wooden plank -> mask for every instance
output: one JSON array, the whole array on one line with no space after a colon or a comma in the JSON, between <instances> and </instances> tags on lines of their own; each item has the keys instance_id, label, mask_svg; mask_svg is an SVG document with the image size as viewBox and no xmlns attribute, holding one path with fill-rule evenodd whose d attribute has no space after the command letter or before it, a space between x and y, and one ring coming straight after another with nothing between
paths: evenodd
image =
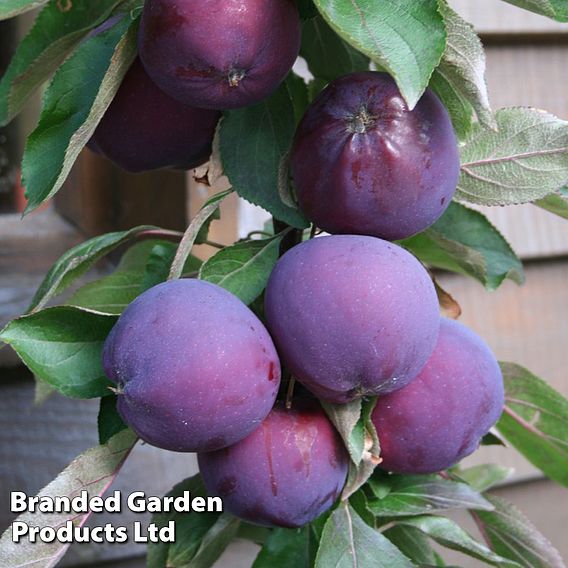
<instances>
[{"instance_id":1,"label":"wooden plank","mask_svg":"<svg viewBox=\"0 0 568 568\"><path fill-rule=\"evenodd\" d=\"M60 214L81 229L86 235L91 236L113 231L127 229L138 225L149 224L169 229L182 230L186 228L186 178L184 172L169 170L154 171L141 174L130 174L115 166L109 161L86 149L81 154L64 186L55 198L56 208Z\"/></svg>"},{"instance_id":2,"label":"wooden plank","mask_svg":"<svg viewBox=\"0 0 568 568\"><path fill-rule=\"evenodd\" d=\"M488 36L492 35L539 34L551 34L566 33L568 29L566 25L522 9L500 0L449 0L452 7L474 26L480 34Z\"/></svg>"},{"instance_id":3,"label":"wooden plank","mask_svg":"<svg viewBox=\"0 0 568 568\"><path fill-rule=\"evenodd\" d=\"M526 284L520 287L508 281L494 293L487 293L478 282L457 275L445 274L439 277L440 284L459 302L463 310L461 321L481 335L491 347L500 360L516 362L526 367L564 395L568 396L566 340L568 336L568 291L566 284L568 277L568 261L530 263L526 267ZM469 464L496 462L516 468L516 479L524 479L542 475L514 450L494 446L482 448L465 461Z\"/></svg>"}]
</instances>

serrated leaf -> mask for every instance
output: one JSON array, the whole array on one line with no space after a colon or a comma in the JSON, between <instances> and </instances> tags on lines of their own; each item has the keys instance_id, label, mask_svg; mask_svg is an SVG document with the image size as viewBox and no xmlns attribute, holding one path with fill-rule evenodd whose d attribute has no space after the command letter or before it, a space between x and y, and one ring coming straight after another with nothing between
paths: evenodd
<instances>
[{"instance_id":1,"label":"serrated leaf","mask_svg":"<svg viewBox=\"0 0 568 568\"><path fill-rule=\"evenodd\" d=\"M461 148L461 174L455 199L485 205L511 205L535 201L544 197L564 186L568 180L568 123L546 112L530 108L503 108L495 114L498 131L474 125L470 134Z\"/></svg>"},{"instance_id":2,"label":"serrated leaf","mask_svg":"<svg viewBox=\"0 0 568 568\"><path fill-rule=\"evenodd\" d=\"M169 244L164 241L150 240L135 244L127 250L113 273L96 281L90 282L81 287L67 300L66 304L84 308L113 315L120 315L129 304L143 291L142 282L146 272L146 265L154 247Z\"/></svg>"},{"instance_id":3,"label":"serrated leaf","mask_svg":"<svg viewBox=\"0 0 568 568\"><path fill-rule=\"evenodd\" d=\"M453 85L443 76L435 71L431 78L429 86L433 89L444 105L450 116L456 136L461 140L465 139L470 132L474 119L475 112L472 106L464 96L454 89Z\"/></svg>"},{"instance_id":4,"label":"serrated leaf","mask_svg":"<svg viewBox=\"0 0 568 568\"><path fill-rule=\"evenodd\" d=\"M49 0L2 0L2 4L0 6L0 21L3 20L8 19L43 6L49 2Z\"/></svg>"},{"instance_id":5,"label":"serrated leaf","mask_svg":"<svg viewBox=\"0 0 568 568\"><path fill-rule=\"evenodd\" d=\"M534 202L534 205L565 219L568 219L568 196L564 193L558 191Z\"/></svg>"},{"instance_id":6,"label":"serrated leaf","mask_svg":"<svg viewBox=\"0 0 568 568\"><path fill-rule=\"evenodd\" d=\"M332 513L325 525L315 563L315 568L328 568L332 566L336 568L411 568L415 565L405 556L383 535L366 524L346 501Z\"/></svg>"},{"instance_id":7,"label":"serrated leaf","mask_svg":"<svg viewBox=\"0 0 568 568\"><path fill-rule=\"evenodd\" d=\"M316 5L324 18L337 33L348 43L371 58L376 64L385 69L393 76L410 108L414 108L427 86L435 68L439 63L446 46L446 33L443 19L439 11L436 0L400 0L395 3L372 0L315 0Z\"/></svg>"},{"instance_id":8,"label":"serrated leaf","mask_svg":"<svg viewBox=\"0 0 568 568\"><path fill-rule=\"evenodd\" d=\"M219 127L220 154L224 172L237 193L246 200L265 209L281 221L298 228L306 228L309 224L300 211L285 204L280 197L279 187L281 165L290 149L295 130L294 108L285 83L270 97L261 103L241 109L226 112Z\"/></svg>"},{"instance_id":9,"label":"serrated leaf","mask_svg":"<svg viewBox=\"0 0 568 568\"><path fill-rule=\"evenodd\" d=\"M485 76L485 54L481 43L472 26L461 18L455 11L450 8L446 0L439 0L439 8L445 23L447 33L446 48L439 65L435 72L453 91L458 99L466 101L475 111L480 123L487 127L495 128L496 124L490 105Z\"/></svg>"},{"instance_id":10,"label":"serrated leaf","mask_svg":"<svg viewBox=\"0 0 568 568\"><path fill-rule=\"evenodd\" d=\"M180 513L173 511L153 514L152 521L159 528L167 526L170 521L174 521L176 526L176 541L172 543L149 543L147 551L147 568L209 568L219 557L237 532L240 524L239 520L225 513L208 512L197 514ZM192 497L206 497L206 492L200 475L196 475L177 484L166 496L177 497L183 496L184 491L189 491Z\"/></svg>"},{"instance_id":11,"label":"serrated leaf","mask_svg":"<svg viewBox=\"0 0 568 568\"><path fill-rule=\"evenodd\" d=\"M309 69L314 77L329 82L339 76L350 73L369 70L370 62L369 58L341 39L339 35L333 31L323 18L318 17L305 22L303 27L302 40L300 55L306 60Z\"/></svg>"},{"instance_id":12,"label":"serrated leaf","mask_svg":"<svg viewBox=\"0 0 568 568\"><path fill-rule=\"evenodd\" d=\"M372 474L375 468L380 462L380 445L375 427L371 419L371 415L376 403L376 398L358 399L346 404L334 404L322 402L322 406L342 438L351 458L348 477L342 493L342 499L347 499L363 485L364 485Z\"/></svg>"},{"instance_id":13,"label":"serrated leaf","mask_svg":"<svg viewBox=\"0 0 568 568\"><path fill-rule=\"evenodd\" d=\"M469 556L486 562L492 565L497 566L514 567L518 568L519 564L511 560L505 558L492 551L474 539L458 525L453 521L447 518L439 516L428 516L424 515L415 517L396 519L396 525L410 527L417 529L444 547L461 552Z\"/></svg>"},{"instance_id":14,"label":"serrated leaf","mask_svg":"<svg viewBox=\"0 0 568 568\"><path fill-rule=\"evenodd\" d=\"M568 400L542 380L523 367L512 363L501 363L505 387L505 410L497 425L497 429L507 440L512 445L547 476L557 482L568 487Z\"/></svg>"},{"instance_id":15,"label":"serrated leaf","mask_svg":"<svg viewBox=\"0 0 568 568\"><path fill-rule=\"evenodd\" d=\"M495 552L516 562L524 568L566 568L565 564L557 550L549 542L524 515L521 511L506 501L490 494L487 499L493 504L495 510L491 512L478 512L476 516L483 526L484 534L488 537Z\"/></svg>"},{"instance_id":16,"label":"serrated leaf","mask_svg":"<svg viewBox=\"0 0 568 568\"><path fill-rule=\"evenodd\" d=\"M273 238L240 242L222 249L202 265L199 274L199 278L216 284L231 292L242 300L247 305L253 302L262 292L266 286L271 273L279 257L279 249L283 234Z\"/></svg>"},{"instance_id":17,"label":"serrated leaf","mask_svg":"<svg viewBox=\"0 0 568 568\"><path fill-rule=\"evenodd\" d=\"M147 226L140 226L127 231L115 232L95 237L72 248L62 255L51 268L39 287L29 307L28 312L36 311L41 308L52 298L64 290L77 279L84 274L101 258L119 246L139 236L146 231L152 231L155 227Z\"/></svg>"},{"instance_id":18,"label":"serrated leaf","mask_svg":"<svg viewBox=\"0 0 568 568\"><path fill-rule=\"evenodd\" d=\"M483 214L456 203L452 202L442 217L431 227L422 233L400 242L403 246L412 252L423 262L432 266L472 276L491 290L495 289L507 278L521 284L524 280L523 268L521 262L505 239Z\"/></svg>"},{"instance_id":19,"label":"serrated leaf","mask_svg":"<svg viewBox=\"0 0 568 568\"><path fill-rule=\"evenodd\" d=\"M261 550L252 565L252 568L312 568L315 555L314 544L309 525L298 529L292 529L278 528L272 531L266 540Z\"/></svg>"},{"instance_id":20,"label":"serrated leaf","mask_svg":"<svg viewBox=\"0 0 568 568\"><path fill-rule=\"evenodd\" d=\"M464 483L444 479L437 475L422 475L418 476L408 475L393 475L388 477L388 481L391 485L391 490L383 499L371 499L368 504L369 509L378 517L391 517L408 516L424 514L452 509L469 509L492 510L492 505L476 491Z\"/></svg>"},{"instance_id":21,"label":"serrated leaf","mask_svg":"<svg viewBox=\"0 0 568 568\"><path fill-rule=\"evenodd\" d=\"M79 456L53 481L39 492L38 496L55 498L62 496L75 497L83 490L87 490L89 497L104 495L115 478L136 442L136 437L132 431L126 430L114 436L106 445L94 447ZM12 543L12 524L0 538L0 554L3 568L19 568L30 567L53 568L61 559L70 545L56 541L52 543L37 542L31 543L26 540L19 543ZM70 520L74 526L83 526L91 514L34 512L21 514L16 520L25 523L29 526L58 528Z\"/></svg>"},{"instance_id":22,"label":"serrated leaf","mask_svg":"<svg viewBox=\"0 0 568 568\"><path fill-rule=\"evenodd\" d=\"M420 566L436 565L436 559L435 554L426 536L420 531L412 527L400 526L394 526L383 533L404 555Z\"/></svg>"},{"instance_id":23,"label":"serrated leaf","mask_svg":"<svg viewBox=\"0 0 568 568\"><path fill-rule=\"evenodd\" d=\"M221 203L226 197L232 193L232 188L218 193L209 198L192 220L185 232L179 244L174 258L172 262L168 278L171 279L179 278L183 275L185 267L190 259L192 249L203 226L207 224L211 218L217 211Z\"/></svg>"},{"instance_id":24,"label":"serrated leaf","mask_svg":"<svg viewBox=\"0 0 568 568\"><path fill-rule=\"evenodd\" d=\"M137 22L126 15L107 31L87 39L58 69L48 87L44 96L39 124L28 138L22 163L22 176L28 202L26 212L30 212L56 193L63 184L81 150L89 140L117 91L125 74L136 56Z\"/></svg>"},{"instance_id":25,"label":"serrated leaf","mask_svg":"<svg viewBox=\"0 0 568 568\"><path fill-rule=\"evenodd\" d=\"M483 492L503 482L507 479L514 473L514 469L512 468L496 464L482 464L463 470L457 470L458 477L464 481L477 491ZM490 501L488 496L485 497Z\"/></svg>"},{"instance_id":26,"label":"serrated leaf","mask_svg":"<svg viewBox=\"0 0 568 568\"><path fill-rule=\"evenodd\" d=\"M556 20L562 22L568 22L568 5L565 0L503 0L509 3L519 7Z\"/></svg>"},{"instance_id":27,"label":"serrated leaf","mask_svg":"<svg viewBox=\"0 0 568 568\"><path fill-rule=\"evenodd\" d=\"M118 413L117 408L117 396L113 394L101 398L97 422L99 438L99 443L102 445L106 443L114 436L129 427L124 422Z\"/></svg>"},{"instance_id":28,"label":"serrated leaf","mask_svg":"<svg viewBox=\"0 0 568 568\"><path fill-rule=\"evenodd\" d=\"M30 370L41 379L55 388L64 395L75 398L93 398L109 394L108 388L111 384L105 375L102 366L102 350L104 341L116 321L115 317L68 306L50 308L13 320L0 333L0 340L10 345Z\"/></svg>"},{"instance_id":29,"label":"serrated leaf","mask_svg":"<svg viewBox=\"0 0 568 568\"><path fill-rule=\"evenodd\" d=\"M17 115L33 92L45 82L70 53L74 50L93 28L103 22L123 0L101 0L95 3L89 0L75 0L65 12L61 8L61 2L50 0L39 14L31 30L18 46L9 66L0 81L0 126L6 125Z\"/></svg>"}]
</instances>

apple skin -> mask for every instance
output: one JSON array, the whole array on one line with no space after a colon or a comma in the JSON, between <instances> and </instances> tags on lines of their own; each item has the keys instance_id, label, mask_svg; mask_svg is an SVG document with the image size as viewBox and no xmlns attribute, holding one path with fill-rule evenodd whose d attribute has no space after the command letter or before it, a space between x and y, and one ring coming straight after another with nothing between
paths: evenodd
<instances>
[{"instance_id":1,"label":"apple skin","mask_svg":"<svg viewBox=\"0 0 568 568\"><path fill-rule=\"evenodd\" d=\"M273 407L280 383L280 363L272 341L261 321L236 296L215 285L201 280L183 279L160 284L143 293L126 308L106 340L103 352L103 366L108 378L116 384L119 392L118 411L126 423L144 440L154 446L175 451L191 452L215 450L232 444L244 438L257 428Z\"/></svg>"},{"instance_id":2,"label":"apple skin","mask_svg":"<svg viewBox=\"0 0 568 568\"><path fill-rule=\"evenodd\" d=\"M343 76L331 82L309 107L297 129L291 155L291 166L300 207L315 224L329 233L362 234L393 240L409 237L431 226L447 208L455 192L460 172L460 161L455 134L447 111L435 94L428 88L413 111L409 110L393 79L386 73L362 72Z\"/></svg>"},{"instance_id":3,"label":"apple skin","mask_svg":"<svg viewBox=\"0 0 568 568\"><path fill-rule=\"evenodd\" d=\"M322 400L334 403L344 403L360 397L384 394L405 386L417 375L435 347L440 321L438 300L431 278L417 259L397 245L374 237L347 235L335 235L313 239L293 247L278 262L270 277L265 296L265 314L268 328L276 344L282 362L303 385Z\"/></svg>"},{"instance_id":4,"label":"apple skin","mask_svg":"<svg viewBox=\"0 0 568 568\"><path fill-rule=\"evenodd\" d=\"M97 127L88 145L90 149L105 156L124 170L134 173L164 168L189 169L199 166L209 158L216 126L220 117L220 112L184 105L163 93L151 80L145 71L139 59L136 59L127 73L115 97Z\"/></svg>"},{"instance_id":5,"label":"apple skin","mask_svg":"<svg viewBox=\"0 0 568 568\"><path fill-rule=\"evenodd\" d=\"M372 417L380 439L382 463L378 467L392 472L414 474L434 473L449 468L476 450L482 438L499 419L504 405L504 390L502 374L494 355L486 344L479 336L459 322L443 318L437 345L432 355L416 379L406 387L389 395L379 398Z\"/></svg>"},{"instance_id":6,"label":"apple skin","mask_svg":"<svg viewBox=\"0 0 568 568\"><path fill-rule=\"evenodd\" d=\"M184 103L204 108L229 109L247 106L261 101L277 89L292 67L299 53L301 34L301 26L298 11L294 0L146 0L142 16L139 38L139 52L147 72L166 93Z\"/></svg>"},{"instance_id":7,"label":"apple skin","mask_svg":"<svg viewBox=\"0 0 568 568\"><path fill-rule=\"evenodd\" d=\"M237 444L215 452L200 453L198 457L200 471L209 494L221 497L227 510L236 516L249 522L266 526L289 527L300 527L313 520L330 508L339 496L346 481L349 463L349 458L341 439L317 401L293 401L293 408L289 410L279 403L256 431Z\"/></svg>"}]
</instances>

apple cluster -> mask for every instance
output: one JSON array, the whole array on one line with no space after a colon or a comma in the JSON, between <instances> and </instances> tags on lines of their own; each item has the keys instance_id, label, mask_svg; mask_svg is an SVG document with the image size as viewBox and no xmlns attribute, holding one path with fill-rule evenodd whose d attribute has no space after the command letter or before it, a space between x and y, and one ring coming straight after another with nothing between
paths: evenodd
<instances>
[{"instance_id":1,"label":"apple cluster","mask_svg":"<svg viewBox=\"0 0 568 568\"><path fill-rule=\"evenodd\" d=\"M421 262L393 241L418 233L436 221L450 203L460 174L457 144L447 110L429 89L411 111L391 77L383 72L350 73L331 82L309 107L298 126L291 154L291 168L300 208L316 226L332 234L306 240L290 249L278 261L267 284L263 320L234 295L214 284L194 279L172 280L149 289L128 306L106 340L103 356L105 373L116 385L119 412L126 423L146 442L172 451L198 452L199 467L209 494L222 497L228 510L247 521L269 526L297 527L309 522L331 507L341 493L349 470L349 454L319 401L341 405L363 398L378 397L372 416L381 443L381 468L390 472L418 474L443 471L474 451L500 415L504 397L501 371L493 354L480 337L456 321L442 318L433 281ZM97 150L133 171L162 166L189 167L207 159L219 110L255 104L273 92L287 75L299 52L300 20L294 0L146 0L139 36L139 55L91 141ZM284 405L285 375L299 382L302 393Z\"/></svg>"}]
</instances>

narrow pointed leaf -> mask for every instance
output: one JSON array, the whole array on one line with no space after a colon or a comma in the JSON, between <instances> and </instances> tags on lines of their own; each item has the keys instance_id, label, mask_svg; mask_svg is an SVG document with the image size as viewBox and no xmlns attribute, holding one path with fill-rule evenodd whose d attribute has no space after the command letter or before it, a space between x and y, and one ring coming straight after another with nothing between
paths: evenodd
<instances>
[{"instance_id":1,"label":"narrow pointed leaf","mask_svg":"<svg viewBox=\"0 0 568 568\"><path fill-rule=\"evenodd\" d=\"M520 452L532 463L553 480L568 487L568 400L542 380L522 367L512 363L500 363L505 383L505 392L506 408L497 426L500 433Z\"/></svg>"},{"instance_id":2,"label":"narrow pointed leaf","mask_svg":"<svg viewBox=\"0 0 568 568\"><path fill-rule=\"evenodd\" d=\"M568 22L568 5L565 0L503 0L514 5L561 22Z\"/></svg>"},{"instance_id":3,"label":"narrow pointed leaf","mask_svg":"<svg viewBox=\"0 0 568 568\"><path fill-rule=\"evenodd\" d=\"M93 28L103 22L123 0L102 0L95 2L88 0L75 0L67 11L62 10L62 3L55 0L50 0L39 14L31 30L18 46L8 68L0 80L0 126L7 124L18 114L28 99L51 75L70 53L74 50Z\"/></svg>"},{"instance_id":4,"label":"narrow pointed leaf","mask_svg":"<svg viewBox=\"0 0 568 568\"><path fill-rule=\"evenodd\" d=\"M494 551L504 557L514 561L524 568L567 568L559 553L525 516L524 514L511 504L499 497L488 495L488 500L494 505L495 510L491 512L478 512L477 517L481 523Z\"/></svg>"},{"instance_id":5,"label":"narrow pointed leaf","mask_svg":"<svg viewBox=\"0 0 568 568\"><path fill-rule=\"evenodd\" d=\"M39 124L28 139L22 164L22 176L28 202L26 212L30 212L56 193L61 188L81 150L89 140L102 116L110 104L136 54L137 24L127 14L108 30L85 41L65 63L58 69L45 93Z\"/></svg>"},{"instance_id":6,"label":"narrow pointed leaf","mask_svg":"<svg viewBox=\"0 0 568 568\"><path fill-rule=\"evenodd\" d=\"M0 20L8 19L43 6L51 0L2 0L0 7Z\"/></svg>"},{"instance_id":7,"label":"narrow pointed leaf","mask_svg":"<svg viewBox=\"0 0 568 568\"><path fill-rule=\"evenodd\" d=\"M91 448L77 458L53 481L39 492L38 496L55 498L61 496L76 497L83 489L88 492L89 497L104 495L116 477L136 442L136 437L132 431L126 429L109 440L107 444ZM57 565L70 545L55 541L51 543L36 542L32 543L24 541L16 544L12 542L12 524L0 538L0 558L2 558L2 568L51 568ZM63 513L49 513L35 512L21 514L16 520L35 527L48 527L57 528L70 521L75 526L83 526L91 514Z\"/></svg>"},{"instance_id":8,"label":"narrow pointed leaf","mask_svg":"<svg viewBox=\"0 0 568 568\"><path fill-rule=\"evenodd\" d=\"M331 514L324 527L314 568L411 568L415 565L393 544L383 535L366 524L348 503L344 503Z\"/></svg>"}]
</instances>

